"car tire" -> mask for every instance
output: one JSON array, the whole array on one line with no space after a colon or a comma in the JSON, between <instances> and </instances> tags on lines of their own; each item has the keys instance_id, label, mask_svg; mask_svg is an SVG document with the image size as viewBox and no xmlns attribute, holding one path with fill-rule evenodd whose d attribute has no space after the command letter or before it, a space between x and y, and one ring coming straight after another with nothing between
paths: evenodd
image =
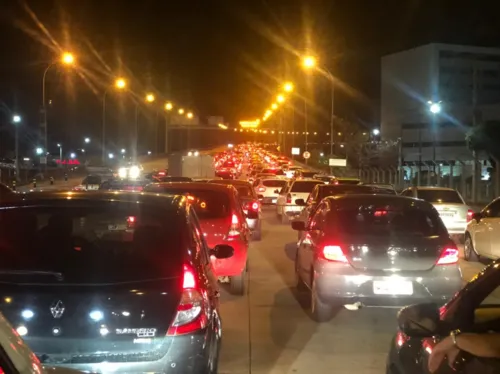
<instances>
[{"instance_id":1,"label":"car tire","mask_svg":"<svg viewBox=\"0 0 500 374\"><path fill-rule=\"evenodd\" d=\"M316 283L313 277L311 290L310 294L311 298L310 307L311 318L315 321L321 323L328 322L333 318L334 312L334 307L331 305L325 303L321 300L317 294Z\"/></svg>"},{"instance_id":2,"label":"car tire","mask_svg":"<svg viewBox=\"0 0 500 374\"><path fill-rule=\"evenodd\" d=\"M479 260L479 256L475 250L473 245L471 236L467 233L465 236L464 247L464 258L466 261L473 262L478 262Z\"/></svg>"},{"instance_id":3,"label":"car tire","mask_svg":"<svg viewBox=\"0 0 500 374\"><path fill-rule=\"evenodd\" d=\"M230 276L230 293L234 295L244 295L245 291L245 275L246 271L244 269L241 274L234 276Z\"/></svg>"}]
</instances>

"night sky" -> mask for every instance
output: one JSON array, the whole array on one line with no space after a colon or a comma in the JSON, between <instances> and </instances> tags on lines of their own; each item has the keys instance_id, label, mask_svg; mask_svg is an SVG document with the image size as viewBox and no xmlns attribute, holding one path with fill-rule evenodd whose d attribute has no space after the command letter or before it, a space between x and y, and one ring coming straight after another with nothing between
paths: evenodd
<instances>
[{"instance_id":1,"label":"night sky","mask_svg":"<svg viewBox=\"0 0 500 374\"><path fill-rule=\"evenodd\" d=\"M321 63L350 88L348 92L338 89L336 108L338 116L365 123L369 127L377 127L379 90L379 62L382 55L431 42L500 46L500 13L485 5L493 2L401 0L302 0L167 0L147 1L105 0L29 1L1 0L0 5L1 58L0 63L1 143L5 147L11 132L9 121L13 112L22 114L25 125L23 143L29 145L35 138L28 129L36 127L41 99L42 74L48 62L58 58L61 50L69 50L77 56L78 66L74 69L54 67L47 74L47 100L52 100L48 123L52 142L63 141L74 145L83 136L99 136L103 92L116 76L126 75L133 91L139 96L152 89L163 101L168 99L192 110L203 118L209 115L223 116L233 127L241 119L257 118L264 113L284 80L293 80L297 86L297 96L306 93L306 78L299 65L299 57L306 49L314 52ZM328 82L316 75L313 79L317 126L328 123ZM109 112L110 122L117 123L131 115L132 99L111 95Z\"/></svg>"}]
</instances>

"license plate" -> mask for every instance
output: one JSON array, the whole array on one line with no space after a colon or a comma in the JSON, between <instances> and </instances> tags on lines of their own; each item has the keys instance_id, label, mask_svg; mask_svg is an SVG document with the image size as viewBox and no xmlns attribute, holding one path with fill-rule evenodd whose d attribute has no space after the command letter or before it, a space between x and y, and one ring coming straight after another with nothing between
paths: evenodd
<instances>
[{"instance_id":1,"label":"license plate","mask_svg":"<svg viewBox=\"0 0 500 374\"><path fill-rule=\"evenodd\" d=\"M272 199L272 203L277 203L277 199Z\"/></svg>"},{"instance_id":2,"label":"license plate","mask_svg":"<svg viewBox=\"0 0 500 374\"><path fill-rule=\"evenodd\" d=\"M453 212L441 212L439 213L441 217L445 217L449 218L454 217L455 213Z\"/></svg>"},{"instance_id":3,"label":"license plate","mask_svg":"<svg viewBox=\"0 0 500 374\"><path fill-rule=\"evenodd\" d=\"M127 229L127 225L123 224L112 224L108 225L108 230L111 231L122 231Z\"/></svg>"},{"instance_id":4,"label":"license plate","mask_svg":"<svg viewBox=\"0 0 500 374\"><path fill-rule=\"evenodd\" d=\"M373 281L373 290L374 294L379 295L413 295L413 283L409 281L393 280L389 280L387 281Z\"/></svg>"}]
</instances>

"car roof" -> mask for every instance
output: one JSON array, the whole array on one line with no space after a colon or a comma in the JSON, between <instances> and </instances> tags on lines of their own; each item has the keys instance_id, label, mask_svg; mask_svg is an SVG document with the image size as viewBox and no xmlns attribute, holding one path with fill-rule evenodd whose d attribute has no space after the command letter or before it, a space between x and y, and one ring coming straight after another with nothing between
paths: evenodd
<instances>
[{"instance_id":1,"label":"car roof","mask_svg":"<svg viewBox=\"0 0 500 374\"><path fill-rule=\"evenodd\" d=\"M183 188L187 188L191 190L209 190L216 191L227 192L231 190L234 190L234 186L230 184L209 183L199 182L160 182L158 183L151 183L146 187L154 186L177 189Z\"/></svg>"},{"instance_id":2,"label":"car roof","mask_svg":"<svg viewBox=\"0 0 500 374\"><path fill-rule=\"evenodd\" d=\"M431 186L420 186L416 187L411 187L417 190L434 190L434 191L438 190L451 191L455 191L456 193L456 190L452 188L445 187Z\"/></svg>"},{"instance_id":3,"label":"car roof","mask_svg":"<svg viewBox=\"0 0 500 374\"><path fill-rule=\"evenodd\" d=\"M31 206L49 206L60 203L64 206L72 206L70 205L81 206L87 204L99 204L103 202L118 202L149 205L156 206L160 206L166 209L171 209L178 210L183 204L185 209L185 201L184 196L174 195L159 195L152 193L122 191L97 191L89 192L67 191L43 191L39 192L34 192L19 194L15 194L10 200L0 202L0 208L8 206L12 207L16 206L20 207Z\"/></svg>"},{"instance_id":4,"label":"car roof","mask_svg":"<svg viewBox=\"0 0 500 374\"><path fill-rule=\"evenodd\" d=\"M214 179L210 179L209 178L208 183L213 184L233 185L236 186L250 186L252 185L248 182L243 180L234 180Z\"/></svg>"},{"instance_id":5,"label":"car roof","mask_svg":"<svg viewBox=\"0 0 500 374\"><path fill-rule=\"evenodd\" d=\"M369 204L371 203L376 204L395 205L403 207L408 206L415 206L424 209L433 209L432 204L426 201L404 196L384 194L349 194L345 195L329 196L324 199L329 200L335 205L340 206L357 206L360 204Z\"/></svg>"},{"instance_id":6,"label":"car roof","mask_svg":"<svg viewBox=\"0 0 500 374\"><path fill-rule=\"evenodd\" d=\"M297 179L293 180L293 183L300 182L319 182L320 184L324 184L324 181L319 180L314 178L300 178L302 179Z\"/></svg>"}]
</instances>

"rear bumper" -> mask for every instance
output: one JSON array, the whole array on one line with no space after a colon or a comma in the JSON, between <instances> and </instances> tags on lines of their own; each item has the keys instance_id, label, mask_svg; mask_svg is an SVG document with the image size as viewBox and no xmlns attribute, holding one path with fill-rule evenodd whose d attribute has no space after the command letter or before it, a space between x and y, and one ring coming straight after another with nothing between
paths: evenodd
<instances>
[{"instance_id":1,"label":"rear bumper","mask_svg":"<svg viewBox=\"0 0 500 374\"><path fill-rule=\"evenodd\" d=\"M168 349L167 353L157 360L147 361L134 361L112 362L112 359L107 362L104 358L101 363L96 361L102 361L98 358L88 359L95 363L70 363L58 364L46 363L45 366L51 366L68 368L77 370L82 372L103 373L141 373L150 372L176 374L187 373L192 374L207 373L211 357L218 359L218 354L211 355L214 349L218 351L218 338L213 339L213 332L210 327L203 332L196 334L175 337ZM215 346L206 342L215 342Z\"/></svg>"},{"instance_id":2,"label":"rear bumper","mask_svg":"<svg viewBox=\"0 0 500 374\"><path fill-rule=\"evenodd\" d=\"M261 199L261 203L264 204L276 204L278 196L277 195L275 196L265 196Z\"/></svg>"},{"instance_id":3,"label":"rear bumper","mask_svg":"<svg viewBox=\"0 0 500 374\"><path fill-rule=\"evenodd\" d=\"M291 205L284 205L283 208L283 212L288 216L296 216L300 214L303 209L303 206L294 205L290 204Z\"/></svg>"},{"instance_id":4,"label":"rear bumper","mask_svg":"<svg viewBox=\"0 0 500 374\"><path fill-rule=\"evenodd\" d=\"M338 304L336 303L348 304L359 302L367 306L403 306L421 301L443 303L451 297L462 288L462 277L458 265L450 265L436 266L430 271L417 271L400 275L389 275L376 272L359 271L346 264L334 263L318 259L315 264L315 279L319 297L324 303ZM411 293L405 294L379 294L374 291L374 282L388 282L407 285L411 283Z\"/></svg>"}]
</instances>

